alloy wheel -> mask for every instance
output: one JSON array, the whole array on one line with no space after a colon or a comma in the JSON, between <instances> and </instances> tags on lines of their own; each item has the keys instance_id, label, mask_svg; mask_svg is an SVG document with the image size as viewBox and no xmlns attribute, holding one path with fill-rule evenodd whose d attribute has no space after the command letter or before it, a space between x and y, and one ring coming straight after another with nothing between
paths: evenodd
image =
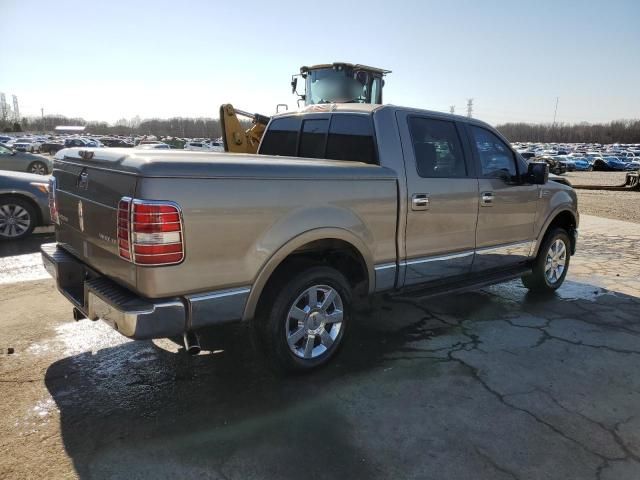
<instances>
[{"instance_id":1,"label":"alloy wheel","mask_svg":"<svg viewBox=\"0 0 640 480\"><path fill-rule=\"evenodd\" d=\"M285 332L289 348L298 358L313 359L322 355L334 345L343 326L343 304L342 299L336 289L326 285L314 285L303 291L293 303L287 315Z\"/></svg>"},{"instance_id":2,"label":"alloy wheel","mask_svg":"<svg viewBox=\"0 0 640 480\"><path fill-rule=\"evenodd\" d=\"M545 276L549 284L553 285L561 278L565 270L567 258L567 249L565 243L562 239L558 238L551 245L547 253L545 265Z\"/></svg>"},{"instance_id":3,"label":"alloy wheel","mask_svg":"<svg viewBox=\"0 0 640 480\"><path fill-rule=\"evenodd\" d=\"M30 227L32 219L28 211L20 205L12 204L5 204L0 206L0 235L1 235L7 238L15 238L24 234Z\"/></svg>"}]
</instances>

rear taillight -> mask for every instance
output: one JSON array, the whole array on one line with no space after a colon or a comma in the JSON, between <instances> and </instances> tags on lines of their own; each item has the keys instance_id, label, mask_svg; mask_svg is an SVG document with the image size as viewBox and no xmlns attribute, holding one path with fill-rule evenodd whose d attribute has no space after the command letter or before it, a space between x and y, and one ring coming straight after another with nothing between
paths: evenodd
<instances>
[{"instance_id":1,"label":"rear taillight","mask_svg":"<svg viewBox=\"0 0 640 480\"><path fill-rule=\"evenodd\" d=\"M56 178L51 175L49 182L48 201L51 221L56 224L59 224L59 220L55 196L56 190Z\"/></svg>"},{"instance_id":2,"label":"rear taillight","mask_svg":"<svg viewBox=\"0 0 640 480\"><path fill-rule=\"evenodd\" d=\"M184 249L183 228L181 211L178 205L172 202L152 201L144 201L125 197L119 201L117 226L119 255L130 262L141 265L167 265L180 263L184 258Z\"/></svg>"}]
</instances>

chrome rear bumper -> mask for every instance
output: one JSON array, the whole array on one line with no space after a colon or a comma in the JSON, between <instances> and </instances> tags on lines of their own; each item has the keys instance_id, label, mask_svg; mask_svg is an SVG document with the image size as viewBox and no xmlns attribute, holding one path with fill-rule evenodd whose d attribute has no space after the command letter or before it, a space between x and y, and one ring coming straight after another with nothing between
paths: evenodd
<instances>
[{"instance_id":1,"label":"chrome rear bumper","mask_svg":"<svg viewBox=\"0 0 640 480\"><path fill-rule=\"evenodd\" d=\"M58 290L78 309L88 318L94 320L101 319L125 336L135 339L159 338L180 335L185 331L187 314L184 302L179 298L161 299L145 299L93 271L54 243L42 245L41 250L44 265L49 274L55 279Z\"/></svg>"},{"instance_id":2,"label":"chrome rear bumper","mask_svg":"<svg viewBox=\"0 0 640 480\"><path fill-rule=\"evenodd\" d=\"M55 280L58 289L83 315L92 320L101 319L125 336L134 339L145 339L171 337L204 327L240 320L250 291L250 287L242 287L161 299L144 298L95 271L55 243L41 245L41 252L45 268Z\"/></svg>"}]
</instances>

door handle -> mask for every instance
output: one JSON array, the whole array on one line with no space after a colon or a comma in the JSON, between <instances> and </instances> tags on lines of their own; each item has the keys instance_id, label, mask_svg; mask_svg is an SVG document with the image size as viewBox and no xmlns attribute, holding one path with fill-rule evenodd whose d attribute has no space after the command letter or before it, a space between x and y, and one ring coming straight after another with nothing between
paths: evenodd
<instances>
[{"instance_id":1,"label":"door handle","mask_svg":"<svg viewBox=\"0 0 640 480\"><path fill-rule=\"evenodd\" d=\"M481 206L487 206L489 207L493 205L494 196L493 192L482 192L481 195Z\"/></svg>"},{"instance_id":2,"label":"door handle","mask_svg":"<svg viewBox=\"0 0 640 480\"><path fill-rule=\"evenodd\" d=\"M411 209L415 211L424 210L429 210L429 199L428 194L419 193L412 195L412 202Z\"/></svg>"}]
</instances>

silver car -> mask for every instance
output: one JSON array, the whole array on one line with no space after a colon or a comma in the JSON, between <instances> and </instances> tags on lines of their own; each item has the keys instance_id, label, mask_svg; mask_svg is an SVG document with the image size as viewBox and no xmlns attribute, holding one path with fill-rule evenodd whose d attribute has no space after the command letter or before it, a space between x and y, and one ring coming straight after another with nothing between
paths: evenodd
<instances>
[{"instance_id":1,"label":"silver car","mask_svg":"<svg viewBox=\"0 0 640 480\"><path fill-rule=\"evenodd\" d=\"M6 146L0 145L0 170L6 170L23 172L27 172L40 175L47 175L51 173L53 168L52 161L48 158L24 152L20 152Z\"/></svg>"}]
</instances>

